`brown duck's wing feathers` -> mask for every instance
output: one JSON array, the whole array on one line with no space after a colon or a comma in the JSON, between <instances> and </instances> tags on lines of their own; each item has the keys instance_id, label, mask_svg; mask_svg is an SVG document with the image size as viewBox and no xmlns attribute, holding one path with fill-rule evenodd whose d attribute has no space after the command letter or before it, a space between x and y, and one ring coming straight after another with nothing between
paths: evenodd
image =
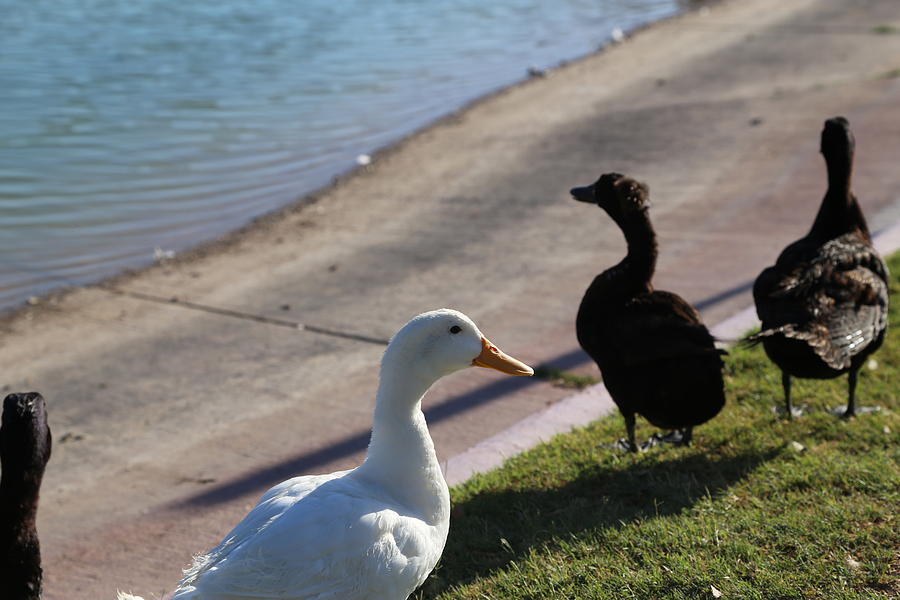
<instances>
[{"instance_id":1,"label":"brown duck's wing feathers","mask_svg":"<svg viewBox=\"0 0 900 600\"><path fill-rule=\"evenodd\" d=\"M863 267L870 270L886 282L888 277L886 265L868 240L861 235L857 230L823 242L808 238L804 238L789 245L782 252L773 268L785 275L792 273L804 280L816 280L827 270L843 271Z\"/></svg>"},{"instance_id":2,"label":"brown duck's wing feathers","mask_svg":"<svg viewBox=\"0 0 900 600\"><path fill-rule=\"evenodd\" d=\"M612 324L610 333L621 361L626 366L634 366L651 361L708 355L718 360L721 352L715 348L713 338L693 307L677 295L662 290L634 297Z\"/></svg>"},{"instance_id":3,"label":"brown duck's wing feathers","mask_svg":"<svg viewBox=\"0 0 900 600\"><path fill-rule=\"evenodd\" d=\"M881 336L886 327L888 298L886 266L871 246L856 236L848 234L818 246L818 252L813 253L811 245L803 240L788 247L774 266L764 270L755 283L753 292L758 314L764 330L750 337L749 341L760 341L764 338L779 335L806 342L821 359L832 368L842 370L848 368L853 358ZM794 263L790 259L804 259Z\"/></svg>"}]
</instances>

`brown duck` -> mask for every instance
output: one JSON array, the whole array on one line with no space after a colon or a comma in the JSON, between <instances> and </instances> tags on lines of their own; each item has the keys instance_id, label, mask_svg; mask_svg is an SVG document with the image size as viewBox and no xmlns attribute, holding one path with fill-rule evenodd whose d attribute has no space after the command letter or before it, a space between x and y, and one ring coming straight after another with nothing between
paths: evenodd
<instances>
[{"instance_id":1,"label":"brown duck","mask_svg":"<svg viewBox=\"0 0 900 600\"><path fill-rule=\"evenodd\" d=\"M45 467L51 453L51 438L44 399L37 393L9 394L4 401L0 434L0 528L0 598L11 600L40 600L42 593L42 573L39 543L35 525L39 491Z\"/></svg>"},{"instance_id":2,"label":"brown duck","mask_svg":"<svg viewBox=\"0 0 900 600\"><path fill-rule=\"evenodd\" d=\"M821 151L827 164L828 188L810 232L784 249L773 266L764 270L755 281L753 292L757 313L762 323L762 332L747 339L753 342L761 341L768 356L781 369L786 413L792 419L791 392L791 377L822 379L833 378L848 372L848 402L843 417L855 416L856 406L855 391L859 369L867 357L881 346L887 326L888 302L887 268L873 246L867 225L856 198L851 191L851 179L855 141L847 120L841 116L825 121L821 139Z\"/></svg>"},{"instance_id":3,"label":"brown duck","mask_svg":"<svg viewBox=\"0 0 900 600\"><path fill-rule=\"evenodd\" d=\"M651 284L657 257L656 237L649 218L648 190L645 185L617 173L608 173L590 186L571 189L571 194L576 200L599 205L623 231L628 247L627 256L618 264L604 271L594 279L582 299L576 322L577 337L581 346L597 362L605 385L625 420L627 435L626 447L635 453L638 449L634 434L635 417L638 413L658 428L676 430L659 440L690 444L693 428L717 415L724 404L721 351L715 348L713 339L694 307L672 292L654 290Z\"/></svg>"}]
</instances>

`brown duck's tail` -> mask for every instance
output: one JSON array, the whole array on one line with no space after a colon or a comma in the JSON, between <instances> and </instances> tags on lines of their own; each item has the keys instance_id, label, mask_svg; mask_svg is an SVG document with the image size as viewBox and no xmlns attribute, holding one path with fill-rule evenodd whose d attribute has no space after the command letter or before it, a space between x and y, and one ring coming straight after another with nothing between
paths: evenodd
<instances>
[{"instance_id":1,"label":"brown duck's tail","mask_svg":"<svg viewBox=\"0 0 900 600\"><path fill-rule=\"evenodd\" d=\"M740 338L738 341L739 346L748 348L757 346L762 343L764 338L774 334L774 330L769 330L762 331Z\"/></svg>"},{"instance_id":2,"label":"brown duck's tail","mask_svg":"<svg viewBox=\"0 0 900 600\"><path fill-rule=\"evenodd\" d=\"M793 324L788 324L777 327L769 328L742 338L739 343L744 347L754 347L762 343L766 338L779 335L789 338L808 341L813 339L813 334L796 328Z\"/></svg>"},{"instance_id":3,"label":"brown duck's tail","mask_svg":"<svg viewBox=\"0 0 900 600\"><path fill-rule=\"evenodd\" d=\"M850 366L852 355L839 346L835 346L823 332L813 329L801 329L792 324L766 329L741 339L741 344L746 347L752 347L761 343L767 338L779 335L791 339L805 342L816 355L832 369L844 369Z\"/></svg>"}]
</instances>

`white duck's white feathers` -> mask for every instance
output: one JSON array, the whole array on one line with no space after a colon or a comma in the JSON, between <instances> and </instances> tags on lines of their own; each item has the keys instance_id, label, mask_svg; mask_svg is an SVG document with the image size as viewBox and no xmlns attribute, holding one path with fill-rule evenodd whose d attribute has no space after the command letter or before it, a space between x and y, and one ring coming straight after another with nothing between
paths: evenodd
<instances>
[{"instance_id":1,"label":"white duck's white feathers","mask_svg":"<svg viewBox=\"0 0 900 600\"><path fill-rule=\"evenodd\" d=\"M428 575L440 556L447 536L449 522L429 524L413 511L354 475L355 470L322 476L300 477L285 482L272 489L219 546L197 560L187 572L172 600L258 598L275 599L406 598Z\"/></svg>"},{"instance_id":2,"label":"white duck's white feathers","mask_svg":"<svg viewBox=\"0 0 900 600\"><path fill-rule=\"evenodd\" d=\"M482 335L466 315L444 309L417 316L396 334L383 358L371 440L365 462L355 469L325 475L298 477L274 486L216 548L197 558L172 596L172 600L404 600L427 578L443 551L449 528L449 495L421 409L421 399L430 385L444 374L469 366L481 350Z\"/></svg>"}]
</instances>

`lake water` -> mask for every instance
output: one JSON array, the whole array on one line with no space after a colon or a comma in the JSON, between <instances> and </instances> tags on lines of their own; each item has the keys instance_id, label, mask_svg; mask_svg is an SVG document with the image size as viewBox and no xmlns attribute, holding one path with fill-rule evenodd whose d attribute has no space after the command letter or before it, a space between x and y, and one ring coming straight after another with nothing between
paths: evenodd
<instances>
[{"instance_id":1,"label":"lake water","mask_svg":"<svg viewBox=\"0 0 900 600\"><path fill-rule=\"evenodd\" d=\"M0 0L0 310L61 286L81 285L153 262L155 249L181 250L226 233L329 182L333 176L354 166L356 157L379 148L479 96L525 78L529 66L544 68L588 53L608 42L613 28L627 29L680 11L679 0L449 0L430 2L406 0L257 0L241 3L219 0Z\"/></svg>"}]
</instances>

